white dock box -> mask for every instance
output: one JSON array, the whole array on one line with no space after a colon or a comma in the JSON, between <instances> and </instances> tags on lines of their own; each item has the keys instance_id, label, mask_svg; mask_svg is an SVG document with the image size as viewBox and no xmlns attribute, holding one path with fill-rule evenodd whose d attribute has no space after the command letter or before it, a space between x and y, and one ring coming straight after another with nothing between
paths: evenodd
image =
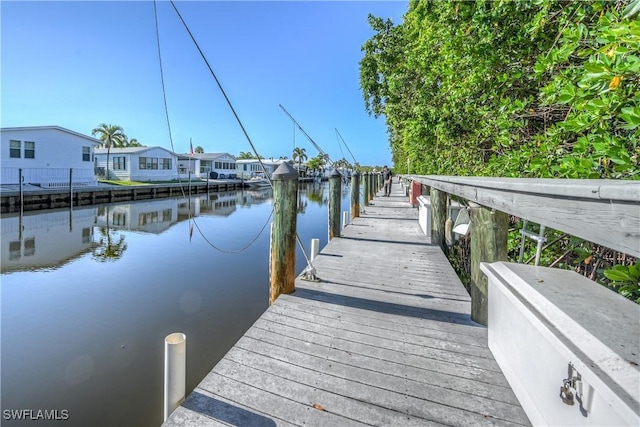
<instances>
[{"instance_id":1,"label":"white dock box","mask_svg":"<svg viewBox=\"0 0 640 427\"><path fill-rule=\"evenodd\" d=\"M488 278L488 335L489 347L533 425L576 426L640 426L640 306L608 289L571 271L498 262L490 264L482 263L481 268Z\"/></svg>"},{"instance_id":2,"label":"white dock box","mask_svg":"<svg viewBox=\"0 0 640 427\"><path fill-rule=\"evenodd\" d=\"M419 207L419 224L422 231L426 236L431 236L431 214L430 199L428 196L424 196L420 195L417 199Z\"/></svg>"},{"instance_id":3,"label":"white dock box","mask_svg":"<svg viewBox=\"0 0 640 427\"><path fill-rule=\"evenodd\" d=\"M419 224L421 229L425 236L430 238L431 234L431 213L430 196L421 195L417 198L419 210ZM451 218L455 221L459 212L462 208L458 202L452 202L450 209L451 211ZM457 239L456 235L453 236Z\"/></svg>"}]
</instances>

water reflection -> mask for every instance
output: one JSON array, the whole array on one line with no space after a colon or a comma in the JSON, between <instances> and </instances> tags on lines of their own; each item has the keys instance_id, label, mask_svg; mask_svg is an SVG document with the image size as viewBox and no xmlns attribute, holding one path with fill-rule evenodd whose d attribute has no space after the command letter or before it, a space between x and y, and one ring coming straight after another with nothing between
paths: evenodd
<instances>
[{"instance_id":1,"label":"water reflection","mask_svg":"<svg viewBox=\"0 0 640 427\"><path fill-rule=\"evenodd\" d=\"M66 426L157 426L162 423L163 339L169 333L180 331L189 337L187 356L187 391L191 391L268 306L269 233L260 231L272 213L271 189L255 191L203 194L196 197L129 202L86 208L2 216L0 220L2 250L1 323L1 381L2 409L69 410L69 419L58 424ZM309 202L309 194L328 194L327 189L306 185L300 187L299 206L304 206L304 213L298 216L298 229L302 242L309 246L311 238L321 238L321 248L327 241L327 210L324 196L317 197L318 202ZM11 422L3 419L2 426L44 425L37 422ZM189 239L190 218L194 218L202 235L196 233ZM296 257L296 272L305 268L304 258L299 250ZM225 249L247 248L235 253L216 250L211 243ZM343 190L343 210L348 206L347 192ZM100 257L115 261L100 263Z\"/></svg>"},{"instance_id":2,"label":"water reflection","mask_svg":"<svg viewBox=\"0 0 640 427\"><path fill-rule=\"evenodd\" d=\"M27 270L48 269L56 269L70 261L91 251L93 246L94 227L96 215L96 208L85 209L54 211L48 211L44 213L12 214L5 216L0 220L1 268L2 273Z\"/></svg>"},{"instance_id":3,"label":"water reflection","mask_svg":"<svg viewBox=\"0 0 640 427\"><path fill-rule=\"evenodd\" d=\"M213 193L183 198L158 199L89 207L38 212L31 211L21 215L17 213L4 215L0 219L1 273L47 269L56 269L88 253L97 261L102 262L119 260L127 249L126 235L121 231L133 231L143 233L160 234L182 221L201 216L229 217L236 211L237 205L246 207L270 202L273 190L267 189Z\"/></svg>"}]
</instances>

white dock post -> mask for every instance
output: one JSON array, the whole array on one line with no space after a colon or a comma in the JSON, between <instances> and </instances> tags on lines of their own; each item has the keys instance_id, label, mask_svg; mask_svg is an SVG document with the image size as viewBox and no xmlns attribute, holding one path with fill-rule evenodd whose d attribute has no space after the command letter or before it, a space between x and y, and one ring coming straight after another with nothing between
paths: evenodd
<instances>
[{"instance_id":1,"label":"white dock post","mask_svg":"<svg viewBox=\"0 0 640 427\"><path fill-rule=\"evenodd\" d=\"M316 256L319 252L319 248L320 240L316 238L315 238L311 240L311 261L313 261Z\"/></svg>"},{"instance_id":2,"label":"white dock post","mask_svg":"<svg viewBox=\"0 0 640 427\"><path fill-rule=\"evenodd\" d=\"M348 226L349 218L349 211L343 211L343 225L342 229L346 228L347 224Z\"/></svg>"},{"instance_id":3,"label":"white dock post","mask_svg":"<svg viewBox=\"0 0 640 427\"><path fill-rule=\"evenodd\" d=\"M186 335L182 333L172 333L165 338L165 355L164 378L164 421L166 421L170 415L185 399L186 375Z\"/></svg>"}]
</instances>

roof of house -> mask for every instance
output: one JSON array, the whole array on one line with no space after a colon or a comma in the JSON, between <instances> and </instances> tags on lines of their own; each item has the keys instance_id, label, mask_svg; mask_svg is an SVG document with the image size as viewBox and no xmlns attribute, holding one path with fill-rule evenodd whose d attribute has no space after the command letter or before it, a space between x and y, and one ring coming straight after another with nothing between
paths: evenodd
<instances>
[{"instance_id":1,"label":"roof of house","mask_svg":"<svg viewBox=\"0 0 640 427\"><path fill-rule=\"evenodd\" d=\"M12 127L6 127L0 128L0 132L19 131L45 130L56 130L70 134L76 136L81 137L90 141L95 144L100 144L103 142L93 137L79 133L59 126L53 125L46 126L34 126Z\"/></svg>"},{"instance_id":2,"label":"roof of house","mask_svg":"<svg viewBox=\"0 0 640 427\"><path fill-rule=\"evenodd\" d=\"M285 162L286 162L290 161L286 159L260 159L261 162L266 165L278 165ZM255 159L240 159L236 160L236 163L246 164L253 163L259 163L258 159L253 158Z\"/></svg>"},{"instance_id":3,"label":"roof of house","mask_svg":"<svg viewBox=\"0 0 640 427\"><path fill-rule=\"evenodd\" d=\"M200 159L206 160L210 160L218 158L224 156L228 156L234 159L235 160L236 158L232 154L224 152L220 153L194 153L193 155L185 154L185 156L189 156Z\"/></svg>"},{"instance_id":4,"label":"roof of house","mask_svg":"<svg viewBox=\"0 0 640 427\"><path fill-rule=\"evenodd\" d=\"M165 151L180 158L183 157L163 147L157 146L153 146L149 147L146 146L142 147L113 147L109 150L110 154L135 154L153 149L160 149ZM95 154L106 154L108 150L107 148L95 148Z\"/></svg>"}]
</instances>

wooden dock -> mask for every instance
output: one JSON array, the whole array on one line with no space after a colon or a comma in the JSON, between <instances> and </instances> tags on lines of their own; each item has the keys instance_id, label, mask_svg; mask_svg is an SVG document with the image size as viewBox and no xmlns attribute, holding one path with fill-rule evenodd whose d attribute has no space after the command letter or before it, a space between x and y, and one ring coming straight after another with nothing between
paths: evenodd
<instances>
[{"instance_id":1,"label":"wooden dock","mask_svg":"<svg viewBox=\"0 0 640 427\"><path fill-rule=\"evenodd\" d=\"M167 427L232 425L239 426L340 426L363 425L401 426L447 425L451 426L484 425L531 425L487 346L487 328L470 321L470 298L439 247L429 244L418 227L418 210L411 207L399 185L394 183L392 197L376 197L361 216L343 230L340 238L333 239L313 262L320 282L296 280L296 293L280 296L254 324L163 425Z\"/></svg>"}]
</instances>

